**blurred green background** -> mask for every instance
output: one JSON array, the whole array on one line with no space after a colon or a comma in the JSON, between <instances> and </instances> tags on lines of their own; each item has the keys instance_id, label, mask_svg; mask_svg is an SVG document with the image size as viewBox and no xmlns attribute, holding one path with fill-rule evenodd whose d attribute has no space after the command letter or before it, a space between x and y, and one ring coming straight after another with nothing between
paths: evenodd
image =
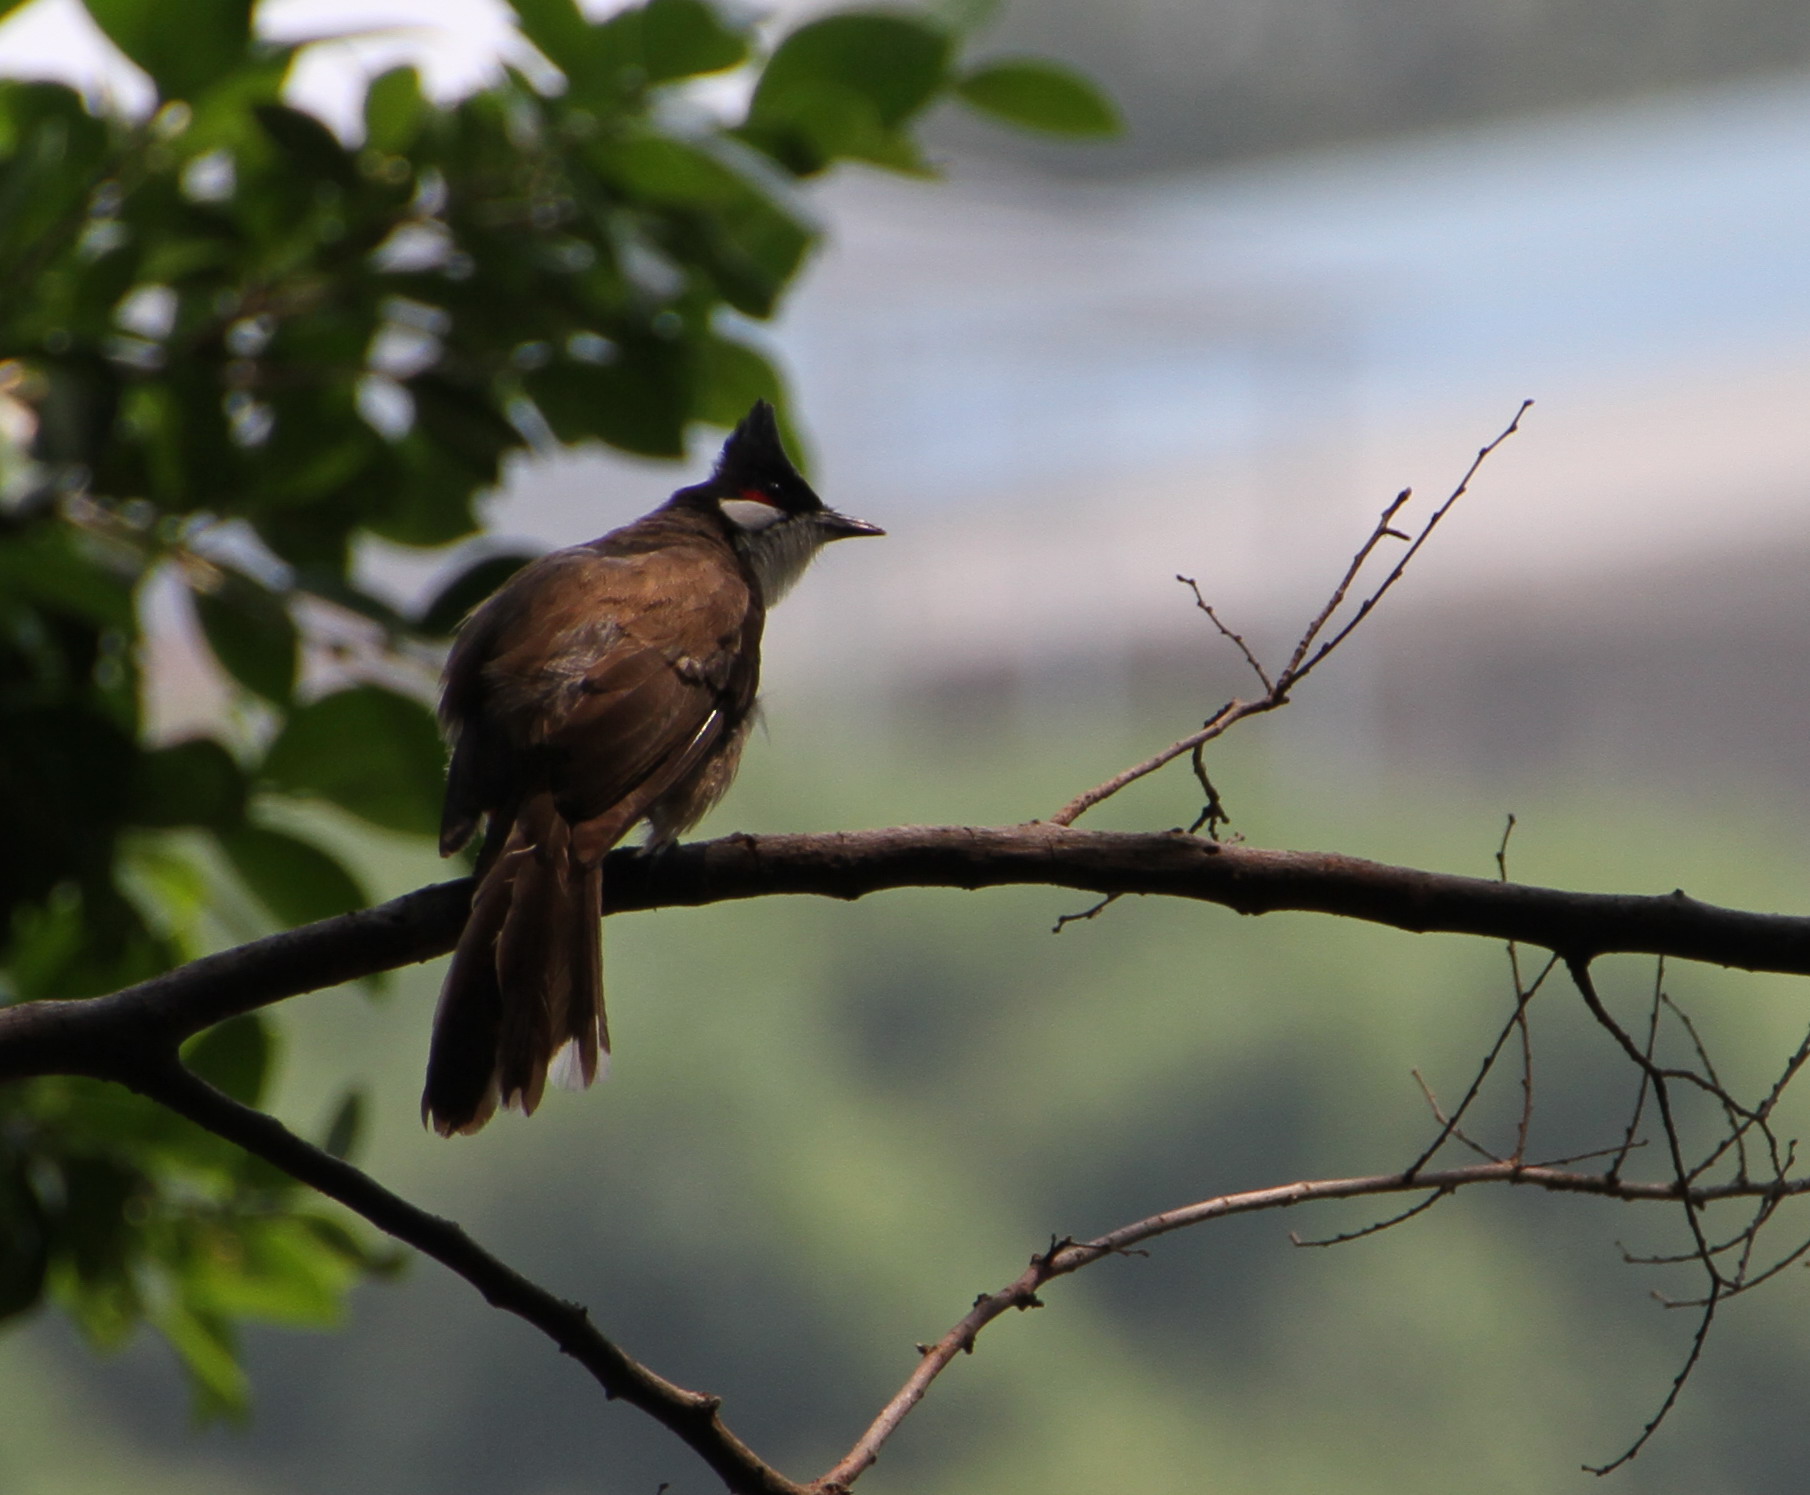
<instances>
[{"instance_id":1,"label":"blurred green background","mask_svg":"<svg viewBox=\"0 0 1810 1495\"><path fill-rule=\"evenodd\" d=\"M851 906L787 899L611 920L606 953L617 1066L609 1083L449 1146L422 1132L415 1105L437 970L408 971L382 1000L343 990L286 1004L278 1114L314 1132L349 1079L367 1082L375 1105L367 1165L410 1198L456 1217L517 1266L588 1305L602 1328L668 1375L725 1395L732 1425L792 1471L826 1467L975 1292L1003 1285L1052 1234L1085 1234L1220 1191L1399 1167L1432 1133L1411 1067L1450 1102L1509 1008L1503 953L1482 943L1130 899L1056 937L1048 925L1083 902L1052 890L888 894ZM867 1478L879 1489L1358 1491L1564 1488L1638 1432L1679 1363L1692 1325L1646 1295L1689 1292L1691 1273L1624 1267L1616 1250L1682 1250L1681 1224L1664 1211L1503 1190L1462 1194L1395 1232L1320 1252L1289 1245L1388 1214L1391 1200L1220 1221L1051 1286L1044 1311L1000 1321L944 1378ZM399 1284L359 1290L344 1334L250 1333L256 1417L247 1430L191 1430L170 1354L149 1341L98 1362L47 1318L5 1342L7 1489L37 1492L125 1487L236 1491L708 1489L711 1477L635 1413L600 1403L590 1380L434 1266L416 1261ZM1727 802L1686 842L1670 803L1593 805L1582 788L1510 798L1407 778L1275 769L1263 727L1225 755L1220 778L1250 838L1487 874L1505 807L1522 808L1512 870L1529 881L1656 892L1678 875L1696 895L1748 906L1789 905L1802 886L1801 818ZM1048 809L1093 767L1129 758L1156 728L1079 717L992 741L864 731L827 701L780 707L715 829L773 830L1012 818ZM1642 1492L1791 1490L1805 1456L1797 1407L1810 1348L1797 1274L1729 1308L1674 1419L1618 1484ZM1619 1134L1630 1078L1557 985L1534 1003L1538 1155L1609 1145ZM1802 1034L1802 1000L1789 981L1678 968L1668 987L1699 1018L1731 1083L1760 1084ZM439 872L419 850L334 827L376 888L402 891ZM1101 814L1100 824L1163 825L1193 809L1177 774ZM1649 962L1606 963L1605 986L1633 1022L1652 977ZM1474 1134L1501 1146L1511 1133L1512 1071Z\"/></svg>"}]
</instances>

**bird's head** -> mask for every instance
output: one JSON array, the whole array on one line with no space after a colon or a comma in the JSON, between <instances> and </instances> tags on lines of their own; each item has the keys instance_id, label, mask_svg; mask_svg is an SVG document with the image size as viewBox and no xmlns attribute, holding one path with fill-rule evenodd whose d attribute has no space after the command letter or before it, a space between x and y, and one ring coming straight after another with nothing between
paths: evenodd
<instances>
[{"instance_id":1,"label":"bird's head","mask_svg":"<svg viewBox=\"0 0 1810 1495\"><path fill-rule=\"evenodd\" d=\"M690 492L712 504L728 526L732 539L748 558L767 603L773 603L789 588L821 545L837 539L885 534L880 527L842 514L826 506L793 465L782 444L773 407L764 400L758 401L726 440L710 481Z\"/></svg>"}]
</instances>

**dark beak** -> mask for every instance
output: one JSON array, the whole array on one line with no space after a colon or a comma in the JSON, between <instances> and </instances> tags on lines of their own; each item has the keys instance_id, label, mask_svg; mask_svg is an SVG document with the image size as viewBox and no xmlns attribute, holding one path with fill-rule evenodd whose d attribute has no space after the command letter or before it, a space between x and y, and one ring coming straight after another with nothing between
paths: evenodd
<instances>
[{"instance_id":1,"label":"dark beak","mask_svg":"<svg viewBox=\"0 0 1810 1495\"><path fill-rule=\"evenodd\" d=\"M825 535L826 541L859 536L883 536L886 532L879 526L841 514L825 507L816 517L816 522Z\"/></svg>"}]
</instances>

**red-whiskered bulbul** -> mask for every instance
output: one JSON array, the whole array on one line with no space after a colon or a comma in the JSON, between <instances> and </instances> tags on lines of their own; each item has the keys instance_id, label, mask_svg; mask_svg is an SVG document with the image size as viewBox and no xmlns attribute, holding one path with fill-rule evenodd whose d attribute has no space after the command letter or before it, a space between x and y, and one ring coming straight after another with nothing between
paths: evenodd
<instances>
[{"instance_id":1,"label":"red-whiskered bulbul","mask_svg":"<svg viewBox=\"0 0 1810 1495\"><path fill-rule=\"evenodd\" d=\"M609 1051L601 983L602 858L639 823L650 826L649 848L664 847L700 819L725 792L735 773L755 702L764 616L826 541L884 531L827 508L786 457L771 406L762 400L732 432L708 481L681 490L647 516L594 541L548 554L524 567L464 621L447 661L439 715L452 749L441 836L442 855L456 853L486 820L470 915L453 956L437 1009L423 1100L423 1115L441 1135L476 1131L500 1105L533 1112L552 1067L556 1080L589 1085Z\"/></svg>"}]
</instances>

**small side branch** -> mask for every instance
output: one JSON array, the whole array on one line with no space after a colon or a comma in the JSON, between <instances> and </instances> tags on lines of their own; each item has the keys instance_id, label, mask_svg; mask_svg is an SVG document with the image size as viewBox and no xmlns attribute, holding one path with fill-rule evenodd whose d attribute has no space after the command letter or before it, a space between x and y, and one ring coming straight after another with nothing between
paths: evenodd
<instances>
[{"instance_id":1,"label":"small side branch","mask_svg":"<svg viewBox=\"0 0 1810 1495\"><path fill-rule=\"evenodd\" d=\"M1378 606L1453 507L1463 497L1485 461L1516 432L1532 401L1523 401L1510 423L1478 452L1458 483L1412 538L1396 527L1396 520L1411 498L1411 490L1403 489L1384 509L1370 534L1357 549L1324 605L1303 631L1283 669L1271 677L1242 637L1222 620L1191 577L1176 577L1193 591L1197 608L1204 613L1220 634L1235 645L1264 688L1261 696L1231 701L1191 733L1070 800L1048 818L1053 825L1068 826L1088 810L1178 758L1198 751L1245 719L1287 705L1292 690L1334 653ZM1380 582L1370 589L1347 620L1330 637L1326 635L1376 551L1387 540L1407 541L1407 548Z\"/></svg>"},{"instance_id":2,"label":"small side branch","mask_svg":"<svg viewBox=\"0 0 1810 1495\"><path fill-rule=\"evenodd\" d=\"M1649 1096L1653 1104L1692 1245L1687 1254L1625 1258L1640 1265L1677 1265L1695 1261L1707 1282L1703 1295L1684 1301L1660 1298L1668 1307L1695 1308L1699 1316L1688 1351L1655 1413L1620 1456L1602 1465L1585 1465L1587 1471L1603 1476L1635 1458L1670 1414L1699 1361L1721 1302L1765 1282L1810 1250L1810 1241L1802 1241L1769 1267L1755 1267L1760 1234L1775 1216L1782 1201L1798 1190L1790 1174L1795 1158L1794 1144L1782 1144L1770 1126L1770 1113L1801 1062L1794 1058L1757 1110L1744 1106L1722 1082L1700 1030L1666 992L1663 959L1656 969L1644 1042L1636 1042L1608 1010L1596 988L1586 959L1568 954L1565 962L1587 1009L1640 1075L1631 1117L1608 1173L1616 1177L1637 1137ZM1725 1158L1733 1167L1732 1182L1749 1192L1756 1205L1742 1228L1727 1240L1712 1240L1705 1211L1711 1194L1700 1186L1712 1166ZM1719 1109L1725 1131L1706 1157L1693 1167L1687 1164L1679 1102L1698 1091ZM1683 1029L1698 1069L1662 1065L1655 1057L1660 1019L1670 1011ZM1764 1178L1751 1174L1750 1134L1766 1166Z\"/></svg>"},{"instance_id":3,"label":"small side branch","mask_svg":"<svg viewBox=\"0 0 1810 1495\"><path fill-rule=\"evenodd\" d=\"M1176 580L1189 588L1193 595L1197 607L1214 625L1218 632L1236 647L1259 680L1266 694L1274 691L1274 683L1243 637L1225 624L1211 605L1207 603L1195 578L1177 574Z\"/></svg>"},{"instance_id":4,"label":"small side branch","mask_svg":"<svg viewBox=\"0 0 1810 1495\"><path fill-rule=\"evenodd\" d=\"M1059 915L1051 930L1052 934L1059 934L1071 923L1091 921L1097 917L1123 894L1108 894L1081 912Z\"/></svg>"},{"instance_id":5,"label":"small side branch","mask_svg":"<svg viewBox=\"0 0 1810 1495\"><path fill-rule=\"evenodd\" d=\"M1398 582L1440 523L1465 494L1483 465L1495 451L1519 430L1520 422L1534 402L1525 399L1507 426L1478 452L1457 485L1424 524L1381 583L1372 590L1349 620L1310 654L1306 653L1330 620L1372 550L1384 537L1407 538L1391 527L1395 515L1410 496L1406 489L1386 511L1372 536L1358 554L1331 603L1304 637L1283 677L1299 681L1338 648L1347 639Z\"/></svg>"},{"instance_id":6,"label":"small side branch","mask_svg":"<svg viewBox=\"0 0 1810 1495\"><path fill-rule=\"evenodd\" d=\"M1599 1476L1606 1476L1634 1459L1670 1414L1701 1357L1714 1317L1719 1298L1712 1294L1701 1316L1685 1359L1675 1376L1660 1406L1635 1439L1618 1457L1601 1465L1582 1465L1583 1471Z\"/></svg>"},{"instance_id":7,"label":"small side branch","mask_svg":"<svg viewBox=\"0 0 1810 1495\"><path fill-rule=\"evenodd\" d=\"M919 1361L911 1375L842 1459L810 1485L815 1495L834 1495L847 1490L868 1467L936 1380L958 1356L973 1352L980 1332L1009 1311L1042 1307L1040 1292L1050 1282L1108 1257L1127 1254L1147 1240L1216 1219L1327 1200L1430 1191L1430 1198L1400 1218L1406 1218L1460 1188L1481 1184L1517 1184L1559 1192L1591 1194L1633 1202L1675 1202L1686 1197L1695 1208L1714 1200L1769 1195L1782 1186L1735 1183L1680 1191L1678 1183L1635 1183L1609 1174L1583 1174L1550 1165L1503 1161L1450 1169L1304 1182L1219 1196L1130 1223L1091 1241L1059 1240L1033 1258L1020 1276L999 1290L979 1296L969 1310L937 1342L919 1347ZM1796 1196L1810 1191L1810 1178L1784 1183L1782 1193Z\"/></svg>"}]
</instances>

